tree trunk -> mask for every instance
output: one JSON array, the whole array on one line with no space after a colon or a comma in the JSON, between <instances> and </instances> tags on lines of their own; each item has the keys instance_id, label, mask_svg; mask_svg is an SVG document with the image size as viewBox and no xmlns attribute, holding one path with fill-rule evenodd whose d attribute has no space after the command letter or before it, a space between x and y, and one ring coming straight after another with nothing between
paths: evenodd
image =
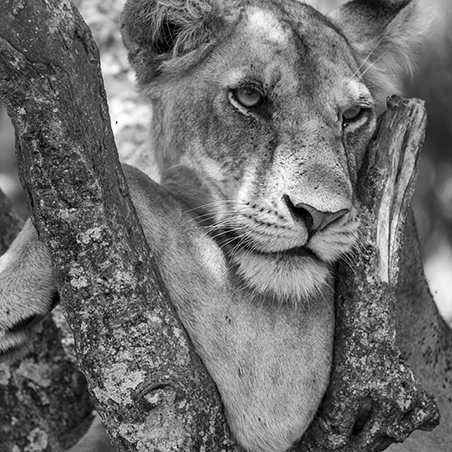
<instances>
[{"instance_id":1,"label":"tree trunk","mask_svg":"<svg viewBox=\"0 0 452 452\"><path fill-rule=\"evenodd\" d=\"M36 0L19 6L13 1L4 2L0 19L0 90L18 137L18 156L21 180L27 194L33 222L41 237L49 245L59 277L59 290L64 303L68 321L74 332L78 362L88 381L94 403L119 450L190 450L229 451L236 450L223 417L221 403L214 384L199 360L161 285L147 244L132 204L118 158L109 122L108 110L100 72L98 52L87 27L71 3L57 0Z\"/></svg>"},{"instance_id":2,"label":"tree trunk","mask_svg":"<svg viewBox=\"0 0 452 452\"><path fill-rule=\"evenodd\" d=\"M94 403L119 450L238 451L231 440L215 386L195 353L166 295L131 202L115 149L98 62L98 54L87 28L69 1L37 0L18 5L14 0L4 0L0 22L0 92L16 129L21 180L26 190L34 225L51 250L69 323L74 331L78 361L87 378ZM298 448L303 451L323 450L381 451L392 441L402 441L414 428L430 428L438 421L436 407L415 381L413 374L402 362L395 340L395 288L397 283L400 237L412 187L412 176L423 133L425 114L417 102L394 101L380 124L379 133L371 146L358 182L365 223L362 246L353 265L341 265L338 287L337 324L334 365L329 391L316 418Z\"/></svg>"}]
</instances>

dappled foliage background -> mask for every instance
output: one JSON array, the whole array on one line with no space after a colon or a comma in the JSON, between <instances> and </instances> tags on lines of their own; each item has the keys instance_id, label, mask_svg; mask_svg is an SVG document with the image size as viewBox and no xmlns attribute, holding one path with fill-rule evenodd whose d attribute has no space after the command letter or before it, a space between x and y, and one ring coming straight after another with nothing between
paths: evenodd
<instances>
[{"instance_id":1,"label":"dappled foliage background","mask_svg":"<svg viewBox=\"0 0 452 452\"><path fill-rule=\"evenodd\" d=\"M418 67L414 77L403 82L403 93L409 97L418 97L426 100L429 117L427 136L420 165L420 172L413 204L426 260L427 277L443 314L452 322L452 26L452 2L448 0L431 0L431 4L437 13L430 37L419 52ZM135 152L142 146L146 146L147 131L151 116L150 108L139 98L133 86L134 75L128 64L126 52L122 45L119 29L119 19L125 0L73 0L91 28L100 50L102 67L109 101L112 124L121 158L126 161L133 161ZM0 105L0 186L14 202L22 215L26 217L26 210L17 176L14 155L14 131L4 110ZM310 0L325 12L345 0Z\"/></svg>"}]
</instances>

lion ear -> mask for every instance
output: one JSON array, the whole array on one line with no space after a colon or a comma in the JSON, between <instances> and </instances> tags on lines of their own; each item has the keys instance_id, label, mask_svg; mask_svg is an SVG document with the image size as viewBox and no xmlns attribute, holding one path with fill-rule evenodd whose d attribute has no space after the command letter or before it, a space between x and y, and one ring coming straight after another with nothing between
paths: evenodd
<instances>
[{"instance_id":1,"label":"lion ear","mask_svg":"<svg viewBox=\"0 0 452 452\"><path fill-rule=\"evenodd\" d=\"M144 85L161 73L172 66L169 62L185 56L195 51L202 51L213 41L215 32L218 28L220 15L220 3L214 0L128 0L124 8L121 20L121 31L124 43L129 53L129 60L136 71L139 84Z\"/></svg>"},{"instance_id":2,"label":"lion ear","mask_svg":"<svg viewBox=\"0 0 452 452\"><path fill-rule=\"evenodd\" d=\"M361 65L360 74L370 89L374 97L380 105L384 106L386 97L398 91L397 86L403 76L412 72L416 48L431 27L433 16L427 0L354 0L338 8L328 15L332 22L342 30L352 46Z\"/></svg>"}]
</instances>

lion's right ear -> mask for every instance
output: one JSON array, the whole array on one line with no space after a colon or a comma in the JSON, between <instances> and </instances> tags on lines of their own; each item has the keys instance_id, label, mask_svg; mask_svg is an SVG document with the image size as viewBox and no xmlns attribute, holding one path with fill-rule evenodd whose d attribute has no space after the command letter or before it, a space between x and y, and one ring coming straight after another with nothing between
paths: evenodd
<instances>
[{"instance_id":1,"label":"lion's right ear","mask_svg":"<svg viewBox=\"0 0 452 452\"><path fill-rule=\"evenodd\" d=\"M220 0L127 0L122 16L121 30L124 43L129 52L129 60L136 71L139 84L143 86L163 72L170 72L175 69L188 66L198 59L214 42L221 29L222 8Z\"/></svg>"},{"instance_id":2,"label":"lion's right ear","mask_svg":"<svg viewBox=\"0 0 452 452\"><path fill-rule=\"evenodd\" d=\"M413 65L416 47L420 42L424 40L434 18L433 13L428 0L352 0L332 12L328 16L336 26L342 30L355 52L358 60L361 64L359 76L365 80L375 98L381 105L385 105L386 96L397 92L397 83L406 73L410 73Z\"/></svg>"}]
</instances>

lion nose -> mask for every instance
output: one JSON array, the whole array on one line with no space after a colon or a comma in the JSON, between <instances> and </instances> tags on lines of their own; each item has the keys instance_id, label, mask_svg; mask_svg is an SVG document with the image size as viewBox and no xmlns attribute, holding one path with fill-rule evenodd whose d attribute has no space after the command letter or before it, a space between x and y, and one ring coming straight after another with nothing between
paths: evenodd
<instances>
[{"instance_id":1,"label":"lion nose","mask_svg":"<svg viewBox=\"0 0 452 452\"><path fill-rule=\"evenodd\" d=\"M302 220L308 229L309 236L313 236L316 232L324 230L329 225L349 213L350 209L342 209L335 212L326 212L320 211L313 207L307 204L301 203L295 205L290 201L289 197L285 197L286 203L291 213L294 217Z\"/></svg>"}]
</instances>

